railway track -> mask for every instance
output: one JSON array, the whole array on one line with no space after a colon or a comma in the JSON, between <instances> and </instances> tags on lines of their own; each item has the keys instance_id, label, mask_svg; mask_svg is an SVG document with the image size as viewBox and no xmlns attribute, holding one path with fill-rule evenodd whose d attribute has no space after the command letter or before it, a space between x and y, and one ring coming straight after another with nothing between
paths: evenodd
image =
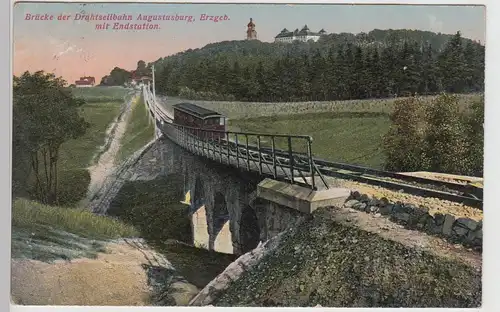
<instances>
[{"instance_id":1,"label":"railway track","mask_svg":"<svg viewBox=\"0 0 500 312\"><path fill-rule=\"evenodd\" d=\"M482 210L483 202L483 189L472 185L437 180L412 176L360 166L329 161L318 158L313 158L314 164L323 175L367 184L381 187L396 191L418 196L438 198L439 199L459 203ZM306 157L296 153L294 160L296 166L304 166L308 163ZM289 152L279 149L275 149L276 155L287 156ZM249 150L256 150L256 146L249 144ZM242 154L246 147L239 143ZM270 148L260 148L265 151L271 152Z\"/></svg>"}]
</instances>

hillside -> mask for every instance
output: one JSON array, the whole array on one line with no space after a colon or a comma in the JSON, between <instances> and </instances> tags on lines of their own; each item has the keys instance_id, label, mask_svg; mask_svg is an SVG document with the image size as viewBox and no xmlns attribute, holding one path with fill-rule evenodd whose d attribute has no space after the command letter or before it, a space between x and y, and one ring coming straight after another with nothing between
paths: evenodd
<instances>
[{"instance_id":1,"label":"hillside","mask_svg":"<svg viewBox=\"0 0 500 312\"><path fill-rule=\"evenodd\" d=\"M315 213L313 218L285 232L278 245L265 254L259 262L243 272L239 278L232 278L228 286L214 285L208 292L211 303L216 306L313 307L319 305L325 307L463 307L477 307L481 305L481 258L467 250L451 248L438 239L434 239L384 223L382 219L369 217L364 213L326 209Z\"/></svg>"},{"instance_id":2,"label":"hillside","mask_svg":"<svg viewBox=\"0 0 500 312\"><path fill-rule=\"evenodd\" d=\"M199 49L189 50L157 60L154 64L157 70L156 87L157 92L189 99L214 100L264 101L273 102L343 100L373 98L383 98L413 94L434 94L442 92L460 93L479 92L484 90L484 46L469 39L463 38L458 31L454 36L415 30L374 30L368 33L354 34L330 34L316 42L272 43L256 41L227 41L209 44Z\"/></svg>"},{"instance_id":3,"label":"hillside","mask_svg":"<svg viewBox=\"0 0 500 312\"><path fill-rule=\"evenodd\" d=\"M343 45L348 43L358 46L376 46L380 48L403 43L405 41L414 41L420 44L430 44L438 51L442 50L446 44L453 36L448 34L438 34L427 31L399 29L400 30L385 30L375 29L367 33L361 33L357 34L347 33L335 33L329 34L323 37L317 42L306 43L296 42L292 44L268 42L240 40L211 43L199 49L190 49L158 60L154 63L160 69L168 64L179 62L187 62L194 59L207 57L211 58L224 57L234 61L242 57L256 57L263 61L268 57L272 57L283 56L289 53L294 54L310 53L319 49L325 56L330 48L334 50ZM472 43L473 41L463 37L464 43Z\"/></svg>"}]
</instances>

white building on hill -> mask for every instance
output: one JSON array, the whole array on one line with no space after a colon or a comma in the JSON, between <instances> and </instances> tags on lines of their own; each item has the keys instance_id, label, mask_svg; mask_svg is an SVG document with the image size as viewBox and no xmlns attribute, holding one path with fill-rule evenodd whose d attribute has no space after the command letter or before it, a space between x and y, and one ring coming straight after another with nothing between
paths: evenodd
<instances>
[{"instance_id":1,"label":"white building on hill","mask_svg":"<svg viewBox=\"0 0 500 312\"><path fill-rule=\"evenodd\" d=\"M327 34L325 30L323 29L316 33L309 30L306 24L300 31L297 29L294 31L288 31L285 27L275 38L275 42L281 42L290 43L296 40L304 42L311 40L315 42L319 40L320 37Z\"/></svg>"}]
</instances>

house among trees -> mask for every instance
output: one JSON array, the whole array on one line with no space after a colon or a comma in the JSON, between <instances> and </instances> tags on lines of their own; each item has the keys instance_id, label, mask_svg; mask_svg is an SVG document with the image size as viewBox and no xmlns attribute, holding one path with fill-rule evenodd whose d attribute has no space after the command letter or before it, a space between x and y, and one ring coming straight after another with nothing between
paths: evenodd
<instances>
[{"instance_id":1,"label":"house among trees","mask_svg":"<svg viewBox=\"0 0 500 312\"><path fill-rule=\"evenodd\" d=\"M141 75L137 70L133 70L132 72L131 70L131 77L129 83L134 86L137 85L139 85L141 83L146 83L153 80L152 79L152 78L146 75Z\"/></svg>"},{"instance_id":2,"label":"house among trees","mask_svg":"<svg viewBox=\"0 0 500 312\"><path fill-rule=\"evenodd\" d=\"M281 42L290 43L296 40L304 42L311 40L315 42L319 40L320 37L328 33L323 29L316 33L311 31L306 24L300 31L297 29L294 31L290 31L285 28L275 37L275 42Z\"/></svg>"},{"instance_id":3,"label":"house among trees","mask_svg":"<svg viewBox=\"0 0 500 312\"><path fill-rule=\"evenodd\" d=\"M78 87L93 87L95 84L95 78L90 76L86 77L80 77L80 79L75 81L75 86Z\"/></svg>"}]
</instances>

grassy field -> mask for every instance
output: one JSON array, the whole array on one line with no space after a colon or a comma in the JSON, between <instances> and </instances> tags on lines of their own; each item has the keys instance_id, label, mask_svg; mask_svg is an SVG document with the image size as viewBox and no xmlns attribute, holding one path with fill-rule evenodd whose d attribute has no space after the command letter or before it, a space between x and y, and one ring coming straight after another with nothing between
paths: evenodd
<instances>
[{"instance_id":1,"label":"grassy field","mask_svg":"<svg viewBox=\"0 0 500 312\"><path fill-rule=\"evenodd\" d=\"M246 102L198 101L188 101L200 106L220 112L229 118L229 129L235 131L280 134L311 135L313 139L312 151L315 156L329 160L369 166L375 168L381 168L384 164L384 156L382 150L382 139L388 130L391 123L388 116L392 112L396 99L368 99L361 100L310 102L268 103ZM465 108L474 101L480 99L481 94L458 95L461 107ZM171 105L182 102L184 100L170 96L167 102ZM423 97L424 103L432 101L435 96ZM305 152L305 148L295 146L294 150ZM277 142L277 146L282 148L287 146L282 142Z\"/></svg>"},{"instance_id":2,"label":"grassy field","mask_svg":"<svg viewBox=\"0 0 500 312\"><path fill-rule=\"evenodd\" d=\"M61 146L58 165L59 169L59 179L60 191L59 196L61 204L70 205L75 203L85 196L90 180L90 175L87 169L91 164L100 146L105 143L106 131L111 123L119 114L122 103L118 102L104 102L102 103L93 103L85 104L82 109L82 115L90 125L85 135L77 139L70 140L66 142Z\"/></svg>"},{"instance_id":3,"label":"grassy field","mask_svg":"<svg viewBox=\"0 0 500 312\"><path fill-rule=\"evenodd\" d=\"M135 237L139 234L133 227L122 222L106 217L96 215L87 210L79 209L70 209L63 207L48 206L24 199L19 199L13 202L12 215L12 226L19 228L28 228L37 225L42 225L49 226L56 230L67 231L84 237L96 239L111 239L123 237Z\"/></svg>"},{"instance_id":4,"label":"grassy field","mask_svg":"<svg viewBox=\"0 0 500 312\"><path fill-rule=\"evenodd\" d=\"M72 93L75 97L84 99L87 103L94 102L103 102L118 101L122 101L123 99L130 91L122 87L92 87L90 88L70 88Z\"/></svg>"},{"instance_id":5,"label":"grassy field","mask_svg":"<svg viewBox=\"0 0 500 312\"><path fill-rule=\"evenodd\" d=\"M300 135L309 135L313 137L312 152L317 157L340 162L364 165L376 168L382 167L384 162L384 156L380 149L382 144L382 137L387 132L390 125L388 115L380 113L314 113L309 114L241 119L230 120L229 128L233 130L267 133L280 133ZM277 140L277 148L286 148L285 143ZM304 152L306 148L301 148L295 144L294 151Z\"/></svg>"},{"instance_id":6,"label":"grassy field","mask_svg":"<svg viewBox=\"0 0 500 312\"><path fill-rule=\"evenodd\" d=\"M188 100L192 103L224 114L231 119L251 118L256 117L267 116L286 115L316 113L321 112L364 112L391 113L396 99L367 99L365 100L329 101L307 102L288 102L274 103L252 102L240 102L206 101ZM461 104L470 104L472 101L480 98L481 94L464 94L459 96ZM169 97L169 102L171 105L185 101L174 97ZM423 98L428 101L432 100L435 96L427 96Z\"/></svg>"},{"instance_id":7,"label":"grassy field","mask_svg":"<svg viewBox=\"0 0 500 312\"><path fill-rule=\"evenodd\" d=\"M145 105L142 96L133 104L132 111L130 115L125 133L122 140L122 144L118 153L118 160L123 161L147 143L154 138L154 125L149 118L149 113Z\"/></svg>"},{"instance_id":8,"label":"grassy field","mask_svg":"<svg viewBox=\"0 0 500 312\"><path fill-rule=\"evenodd\" d=\"M197 287L203 287L216 276L222 272L235 258L233 255L221 254L189 246L192 242L191 226L187 213L188 206L180 203L183 196L182 188L178 187L183 185L183 177L171 175L170 176L149 181L135 181L126 183L111 204L108 214L117 218L122 221L135 227L140 233L140 237L144 238L149 244L166 256L180 274ZM180 241L186 244L178 243L172 240Z\"/></svg>"}]
</instances>

